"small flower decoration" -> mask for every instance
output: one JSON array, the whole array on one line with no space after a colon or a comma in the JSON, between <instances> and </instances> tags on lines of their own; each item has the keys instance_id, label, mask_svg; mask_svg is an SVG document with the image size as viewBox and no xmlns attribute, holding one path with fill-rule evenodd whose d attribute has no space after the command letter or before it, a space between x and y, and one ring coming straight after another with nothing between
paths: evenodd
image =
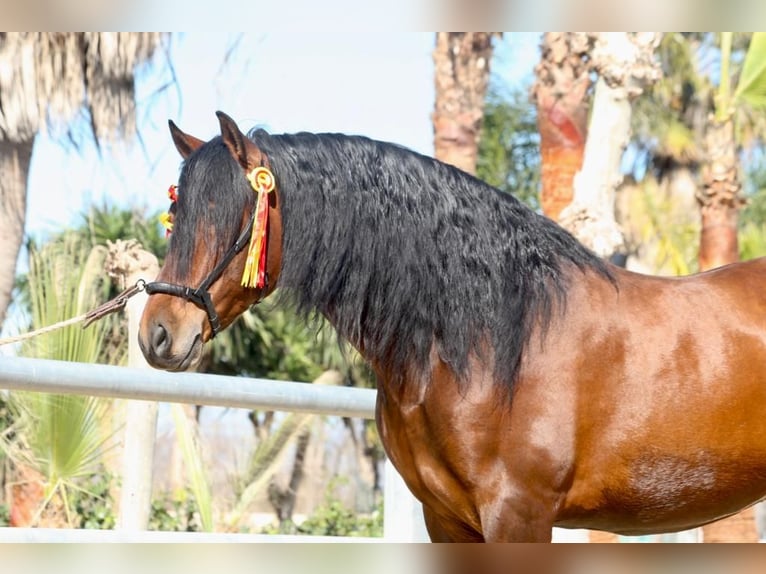
<instances>
[{"instance_id":1,"label":"small flower decoration","mask_svg":"<svg viewBox=\"0 0 766 574\"><path fill-rule=\"evenodd\" d=\"M173 228L174 216L176 209L176 204L178 197L176 185L171 185L168 189L167 195L171 201L171 205L168 212L160 214L159 218L161 223L166 230L166 238L171 234Z\"/></svg>"}]
</instances>

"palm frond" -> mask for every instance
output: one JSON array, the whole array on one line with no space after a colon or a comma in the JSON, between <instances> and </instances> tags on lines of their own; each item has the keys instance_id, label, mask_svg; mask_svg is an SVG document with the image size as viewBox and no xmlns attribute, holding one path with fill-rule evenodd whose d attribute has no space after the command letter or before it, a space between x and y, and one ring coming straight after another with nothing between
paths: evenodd
<instances>
[{"instance_id":1,"label":"palm frond","mask_svg":"<svg viewBox=\"0 0 766 574\"><path fill-rule=\"evenodd\" d=\"M171 412L180 446L189 484L198 510L202 529L207 532L213 532L213 519L212 494L207 475L205 471L200 441L193 427L180 404L172 404Z\"/></svg>"},{"instance_id":2,"label":"palm frond","mask_svg":"<svg viewBox=\"0 0 766 574\"><path fill-rule=\"evenodd\" d=\"M11 141L29 141L39 129L46 125L55 130L62 130L76 142L70 122L86 110L91 130L96 140L108 140L124 136L132 136L135 132L134 71L139 65L149 62L166 35L160 33L110 32L63 33L35 32L9 33L0 36L0 64L13 72L0 75L0 130Z\"/></svg>"},{"instance_id":3,"label":"palm frond","mask_svg":"<svg viewBox=\"0 0 766 574\"><path fill-rule=\"evenodd\" d=\"M94 397L16 392L9 394L8 403L14 414L13 432L0 436L0 446L16 464L28 466L41 474L45 482L46 495L39 510L51 500L70 501L66 491L75 487L78 480L97 472L101 458L111 437L103 431L103 421L112 403ZM31 252L29 273L27 277L33 329L46 326L82 313L104 300L108 282L103 277L104 252L101 248L90 249L86 241L75 234L65 234L59 239ZM92 363L101 357L105 334L110 327L108 321L96 323L87 329L73 326L36 337L20 347L22 356ZM71 509L65 508L66 515L71 519Z\"/></svg>"},{"instance_id":4,"label":"palm frond","mask_svg":"<svg viewBox=\"0 0 766 574\"><path fill-rule=\"evenodd\" d=\"M743 64L741 73L734 96L734 100L742 100L752 107L759 108L766 107L766 32L755 32L752 36Z\"/></svg>"}]
</instances>

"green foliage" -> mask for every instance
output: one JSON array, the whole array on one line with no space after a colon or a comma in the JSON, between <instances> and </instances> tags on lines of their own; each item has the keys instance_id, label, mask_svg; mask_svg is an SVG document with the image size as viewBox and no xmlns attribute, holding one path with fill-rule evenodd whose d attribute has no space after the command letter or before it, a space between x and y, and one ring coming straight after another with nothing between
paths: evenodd
<instances>
[{"instance_id":1,"label":"green foliage","mask_svg":"<svg viewBox=\"0 0 766 574\"><path fill-rule=\"evenodd\" d=\"M74 230L87 238L92 246L101 245L106 245L107 241L115 242L119 239L136 239L144 248L157 256L161 262L167 253L167 244L164 231L159 223L159 213L148 215L143 211L136 208L126 209L109 203L105 203L100 206L94 206L83 216L81 225Z\"/></svg>"},{"instance_id":2,"label":"green foliage","mask_svg":"<svg viewBox=\"0 0 766 574\"><path fill-rule=\"evenodd\" d=\"M56 395L41 393L18 392L11 394L15 417L14 426L19 439L30 452L28 462L43 473L52 484L89 475L97 470L103 444L106 440L102 436L100 425L106 409L106 403L95 397L83 397L72 395Z\"/></svg>"},{"instance_id":3,"label":"green foliage","mask_svg":"<svg viewBox=\"0 0 766 574\"><path fill-rule=\"evenodd\" d=\"M213 526L212 493L204 466L201 447L196 429L186 416L180 404L172 404L171 411L184 462L184 466L187 471L191 492L196 503L200 523L203 531L212 532Z\"/></svg>"},{"instance_id":4,"label":"green foliage","mask_svg":"<svg viewBox=\"0 0 766 574\"><path fill-rule=\"evenodd\" d=\"M73 491L82 489L81 482L97 473L108 437L104 436L101 426L108 408L108 403L95 397L17 392L10 394L14 424L0 440L0 447L16 465L26 466L34 469L43 476L45 483L44 500L40 501L38 512L42 511L54 497L60 498L69 524L75 525L71 496Z\"/></svg>"},{"instance_id":5,"label":"green foliage","mask_svg":"<svg viewBox=\"0 0 766 574\"><path fill-rule=\"evenodd\" d=\"M202 531L196 504L192 496L187 491L183 490L171 495L166 494L159 499L153 500L149 520L149 530L182 532L180 531L195 532Z\"/></svg>"},{"instance_id":6,"label":"green foliage","mask_svg":"<svg viewBox=\"0 0 766 574\"><path fill-rule=\"evenodd\" d=\"M9 526L10 522L10 510L7 504L2 503L0 506L0 527L4 527Z\"/></svg>"},{"instance_id":7,"label":"green foliage","mask_svg":"<svg viewBox=\"0 0 766 574\"><path fill-rule=\"evenodd\" d=\"M287 380L310 381L317 377L323 370L317 361L321 346L308 328L287 310L275 308L272 303L263 303L242 315L237 321L239 328L229 329L215 339L212 351L213 363L210 370L217 373L230 374L239 374Z\"/></svg>"},{"instance_id":8,"label":"green foliage","mask_svg":"<svg viewBox=\"0 0 766 574\"><path fill-rule=\"evenodd\" d=\"M40 501L39 513L52 501L61 501L69 524L74 524L71 495L79 488L80 482L96 472L108 438L101 428L110 403L94 397L15 392L8 395L8 405L11 424L0 437L0 447L15 465L29 467L40 473L45 481L44 500ZM30 249L30 266L27 280L32 328L39 328L79 315L102 301L109 286L103 275L104 249L91 249L77 234L65 233L42 247ZM105 335L111 325L108 319L84 329L75 325L33 338L21 346L20 355L41 358L90 363L105 359L110 362L118 362L121 357L119 348L105 353Z\"/></svg>"},{"instance_id":9,"label":"green foliage","mask_svg":"<svg viewBox=\"0 0 766 574\"><path fill-rule=\"evenodd\" d=\"M77 316L93 308L108 298L110 283L103 270L106 253L103 248L91 248L79 234L68 232L41 247L30 246L29 271L26 280L32 328L37 329ZM111 316L95 323L85 330L79 325L70 326L28 340L22 347L21 354L25 356L89 363L100 362L115 364L121 362L126 349L105 346L105 337L108 331L116 327L117 317Z\"/></svg>"},{"instance_id":10,"label":"green foliage","mask_svg":"<svg viewBox=\"0 0 766 574\"><path fill-rule=\"evenodd\" d=\"M72 492L70 499L77 518L79 528L90 529L113 529L116 523L116 519L113 511L114 503L110 490L112 479L110 474L101 469L99 472L95 473L77 489Z\"/></svg>"},{"instance_id":11,"label":"green foliage","mask_svg":"<svg viewBox=\"0 0 766 574\"><path fill-rule=\"evenodd\" d=\"M733 99L741 99L753 107L766 108L766 32L754 32L743 62L740 78Z\"/></svg>"},{"instance_id":12,"label":"green foliage","mask_svg":"<svg viewBox=\"0 0 766 574\"><path fill-rule=\"evenodd\" d=\"M3 393L0 393L0 434L4 433L5 429L9 428L13 422L12 413L11 413L7 398ZM2 455L2 451L0 451L0 455ZM3 460L0 458L0 462Z\"/></svg>"},{"instance_id":13,"label":"green foliage","mask_svg":"<svg viewBox=\"0 0 766 574\"><path fill-rule=\"evenodd\" d=\"M678 198L661 191L655 179L649 175L632 193L629 207L630 225L636 232L635 242L649 254L647 263L653 266L652 272L667 275L687 275L698 270L699 219L689 218Z\"/></svg>"},{"instance_id":14,"label":"green foliage","mask_svg":"<svg viewBox=\"0 0 766 574\"><path fill-rule=\"evenodd\" d=\"M334 329L323 319L318 319L316 325L307 325L288 308L275 306L272 299L252 308L241 315L232 326L213 339L208 372L220 374L265 377L279 380L310 381L316 379L324 370L333 369L341 371L349 383L355 386L374 387L374 377L371 371L355 351L341 344Z\"/></svg>"},{"instance_id":15,"label":"green foliage","mask_svg":"<svg viewBox=\"0 0 766 574\"><path fill-rule=\"evenodd\" d=\"M509 93L505 93L496 87L492 86L487 96L478 153L477 176L481 179L503 191L511 193L535 209L539 207L540 168L539 149L539 135L536 120L536 111L534 106L529 103L526 93L518 89Z\"/></svg>"},{"instance_id":16,"label":"green foliage","mask_svg":"<svg viewBox=\"0 0 766 574\"><path fill-rule=\"evenodd\" d=\"M761 146L766 132L766 116L762 113L766 100L766 34L665 33L658 50L663 72L662 78L634 102L633 125L635 136L632 146L639 161L636 170L639 174L650 165L657 180L661 181L679 165L696 171L705 158L704 135L713 112L723 117L734 115L737 147L741 150L754 145ZM697 243L694 230L666 212L673 208L652 196L653 205L645 205L645 212L630 211L627 216L632 220L648 214L651 224L644 226L644 237L655 245L660 263L679 271L696 269ZM741 213L739 235L741 258L750 258L766 252L763 223L766 219L766 199L757 190L766 186L763 179L756 183L746 181L745 191L750 203ZM743 155L743 165L747 166L747 157Z\"/></svg>"},{"instance_id":17,"label":"green foliage","mask_svg":"<svg viewBox=\"0 0 766 574\"><path fill-rule=\"evenodd\" d=\"M748 168L745 175L743 183L743 190L748 203L745 206L741 211L739 220L741 225L755 224L759 225L766 222L766 155L762 151L758 154L751 154L751 161L748 162Z\"/></svg>"},{"instance_id":18,"label":"green foliage","mask_svg":"<svg viewBox=\"0 0 766 574\"><path fill-rule=\"evenodd\" d=\"M265 528L262 533L273 534L298 534L320 536L360 537L383 537L383 505L382 500L370 515L360 515L345 506L336 496L335 490L341 481L336 479L328 486L323 504L316 508L312 514L299 525L289 522Z\"/></svg>"},{"instance_id":19,"label":"green foliage","mask_svg":"<svg viewBox=\"0 0 766 574\"><path fill-rule=\"evenodd\" d=\"M91 208L84 216L80 226L57 234L44 244L29 243L30 272L17 278L17 304L32 316L33 328L51 324L81 314L117 294L117 289L104 272L107 241L136 238L149 250L162 258L166 252L167 245L156 216L145 217L139 210L119 208L109 204ZM122 364L127 352L127 325L123 315L115 314L101 319L85 330L76 325L33 340L26 345L25 354L41 358L51 358L55 355L62 360L111 364ZM77 299L70 296L73 290L79 291ZM80 356L76 358L70 355L75 348ZM41 318L40 313L46 313L45 321ZM98 349L97 354L89 353L93 349Z\"/></svg>"},{"instance_id":20,"label":"green foliage","mask_svg":"<svg viewBox=\"0 0 766 574\"><path fill-rule=\"evenodd\" d=\"M741 224L738 234L740 260L748 260L766 255L766 223L757 224L753 223Z\"/></svg>"},{"instance_id":21,"label":"green foliage","mask_svg":"<svg viewBox=\"0 0 766 574\"><path fill-rule=\"evenodd\" d=\"M715 38L711 35L672 33L664 33L657 52L662 70L662 76L634 101L631 117L634 145L643 152L637 155L643 161L653 157L655 165L664 165L664 158L670 158L675 162L686 163L695 161L701 157L701 134L712 104L713 85L709 77L701 71L704 55L713 51Z\"/></svg>"},{"instance_id":22,"label":"green foliage","mask_svg":"<svg viewBox=\"0 0 766 574\"><path fill-rule=\"evenodd\" d=\"M761 153L759 158L751 164L745 179L745 192L748 202L740 213L738 234L740 258L746 260L766 255L766 160Z\"/></svg>"},{"instance_id":23,"label":"green foliage","mask_svg":"<svg viewBox=\"0 0 766 574\"><path fill-rule=\"evenodd\" d=\"M383 537L382 506L376 509L371 516L359 515L347 508L338 499L328 498L323 505L316 509L314 513L296 528L298 533L308 535L316 535L350 537Z\"/></svg>"},{"instance_id":24,"label":"green foliage","mask_svg":"<svg viewBox=\"0 0 766 574\"><path fill-rule=\"evenodd\" d=\"M720 120L733 116L735 123L735 137L739 147L749 147L755 143L762 144L766 133L766 119L763 113L766 109L766 33L762 32L743 34L730 33L721 33L722 54L721 69L727 81L722 76L716 100L716 117ZM730 40L734 44L732 54L727 58L727 44ZM727 93L726 88L732 81L736 82L732 94Z\"/></svg>"}]
</instances>

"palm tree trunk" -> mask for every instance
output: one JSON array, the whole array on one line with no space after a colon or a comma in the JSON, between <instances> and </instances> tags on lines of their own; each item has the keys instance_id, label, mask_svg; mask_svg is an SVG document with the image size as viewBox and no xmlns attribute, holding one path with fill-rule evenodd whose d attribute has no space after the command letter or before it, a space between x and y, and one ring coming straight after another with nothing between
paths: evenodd
<instances>
[{"instance_id":1,"label":"palm tree trunk","mask_svg":"<svg viewBox=\"0 0 766 574\"><path fill-rule=\"evenodd\" d=\"M574 176L581 168L585 151L589 103L587 94L591 83L587 58L592 47L593 39L589 34L575 33L549 32L543 35L541 60L535 69L537 79L532 89L531 96L537 107L537 119L540 136L541 168L541 203L543 214L557 222L560 212L572 202Z\"/></svg>"},{"instance_id":2,"label":"palm tree trunk","mask_svg":"<svg viewBox=\"0 0 766 574\"><path fill-rule=\"evenodd\" d=\"M598 34L596 43L591 53L592 61L599 74L595 90L592 112L582 169L575 177L573 202L559 214L559 221L583 243L602 257L609 257L623 245L623 237L615 219L615 192L623 177L620 167L622 155L630 139L632 100L640 94L645 86L660 77L659 68L652 57L660 36L654 33L636 34L617 32Z\"/></svg>"},{"instance_id":3,"label":"palm tree trunk","mask_svg":"<svg viewBox=\"0 0 766 574\"><path fill-rule=\"evenodd\" d=\"M700 241L699 263L700 271L704 271L739 260L737 232L739 210L745 203L740 194L741 184L739 179L733 119L729 118L723 121L713 120L708 127L705 139L707 161L703 169L703 188L697 198L700 204L702 225Z\"/></svg>"},{"instance_id":4,"label":"palm tree trunk","mask_svg":"<svg viewBox=\"0 0 766 574\"><path fill-rule=\"evenodd\" d=\"M369 442L368 425L375 424L370 421L358 421L351 419L344 419L344 423L348 430L350 439L352 443L356 461L356 470L355 483L357 491L357 505L363 508L373 508L378 502L382 494L380 464L384 459L384 454L382 449L378 444Z\"/></svg>"},{"instance_id":5,"label":"palm tree trunk","mask_svg":"<svg viewBox=\"0 0 766 574\"><path fill-rule=\"evenodd\" d=\"M615 191L622 179L620 171L620 161L630 134L631 107L624 87L611 87L603 78L599 78L596 85L590 129L590 136L587 141L582 169L575 174L572 200L558 215L559 222L581 242L602 257L610 257L623 243L623 238L614 216Z\"/></svg>"},{"instance_id":6,"label":"palm tree trunk","mask_svg":"<svg viewBox=\"0 0 766 574\"><path fill-rule=\"evenodd\" d=\"M3 271L0 275L0 327L4 322L14 283L16 264L23 238L26 209L26 185L33 145L33 140L17 142L0 139L0 267Z\"/></svg>"},{"instance_id":7,"label":"palm tree trunk","mask_svg":"<svg viewBox=\"0 0 766 574\"><path fill-rule=\"evenodd\" d=\"M738 171L737 148L734 135L734 123L730 117L722 121L713 120L708 127L705 139L707 161L702 170L703 188L697 196L700 205L702 226L700 239L699 268L703 271L738 261L739 257L737 232L739 210L745 203L740 193L741 185ZM703 527L703 541L708 542L757 542L759 538L756 523L754 506L734 516Z\"/></svg>"},{"instance_id":8,"label":"palm tree trunk","mask_svg":"<svg viewBox=\"0 0 766 574\"><path fill-rule=\"evenodd\" d=\"M471 174L475 174L484 104L489 78L489 69L492 52L492 33L455 33L439 32L436 36L436 44L433 54L435 69L435 107L433 117L435 158L454 165Z\"/></svg>"},{"instance_id":9,"label":"palm tree trunk","mask_svg":"<svg viewBox=\"0 0 766 574\"><path fill-rule=\"evenodd\" d=\"M292 522L297 496L298 489L302 482L304 475L304 468L306 459L306 455L311 437L311 431L310 427L306 427L300 433L297 438L295 454L291 473L288 484L284 489L279 487L276 482L272 481L269 485L268 490L268 499L274 510L281 525Z\"/></svg>"}]
</instances>

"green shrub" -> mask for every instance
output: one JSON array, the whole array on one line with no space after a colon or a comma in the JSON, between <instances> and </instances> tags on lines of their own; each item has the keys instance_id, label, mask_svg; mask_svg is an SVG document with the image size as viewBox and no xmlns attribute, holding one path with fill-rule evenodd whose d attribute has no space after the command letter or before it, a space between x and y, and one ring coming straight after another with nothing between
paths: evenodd
<instances>
[{"instance_id":1,"label":"green shrub","mask_svg":"<svg viewBox=\"0 0 766 574\"><path fill-rule=\"evenodd\" d=\"M112 477L109 473L101 472L91 476L86 483L77 489L73 489L70 496L72 505L76 518L75 526L85 529L111 529L115 527L116 520L113 509L115 504L110 491Z\"/></svg>"},{"instance_id":2,"label":"green shrub","mask_svg":"<svg viewBox=\"0 0 766 574\"><path fill-rule=\"evenodd\" d=\"M286 521L277 526L270 526L263 529L261 533L270 534L296 534L320 536L359 537L383 537L383 505L382 501L376 506L371 514L358 514L344 505L335 494L335 489L338 484L337 480L331 482L328 486L323 504L317 507L311 515L298 526L291 521Z\"/></svg>"},{"instance_id":3,"label":"green shrub","mask_svg":"<svg viewBox=\"0 0 766 574\"><path fill-rule=\"evenodd\" d=\"M331 536L354 537L383 537L382 504L377 507L371 515L357 514L348 508L335 498L327 497L324 504L317 508L317 510L295 529L299 534Z\"/></svg>"},{"instance_id":4,"label":"green shrub","mask_svg":"<svg viewBox=\"0 0 766 574\"><path fill-rule=\"evenodd\" d=\"M180 491L174 495L166 493L162 498L153 500L149 520L149 530L181 532L198 532L202 531L196 504L192 496L187 491Z\"/></svg>"}]
</instances>

